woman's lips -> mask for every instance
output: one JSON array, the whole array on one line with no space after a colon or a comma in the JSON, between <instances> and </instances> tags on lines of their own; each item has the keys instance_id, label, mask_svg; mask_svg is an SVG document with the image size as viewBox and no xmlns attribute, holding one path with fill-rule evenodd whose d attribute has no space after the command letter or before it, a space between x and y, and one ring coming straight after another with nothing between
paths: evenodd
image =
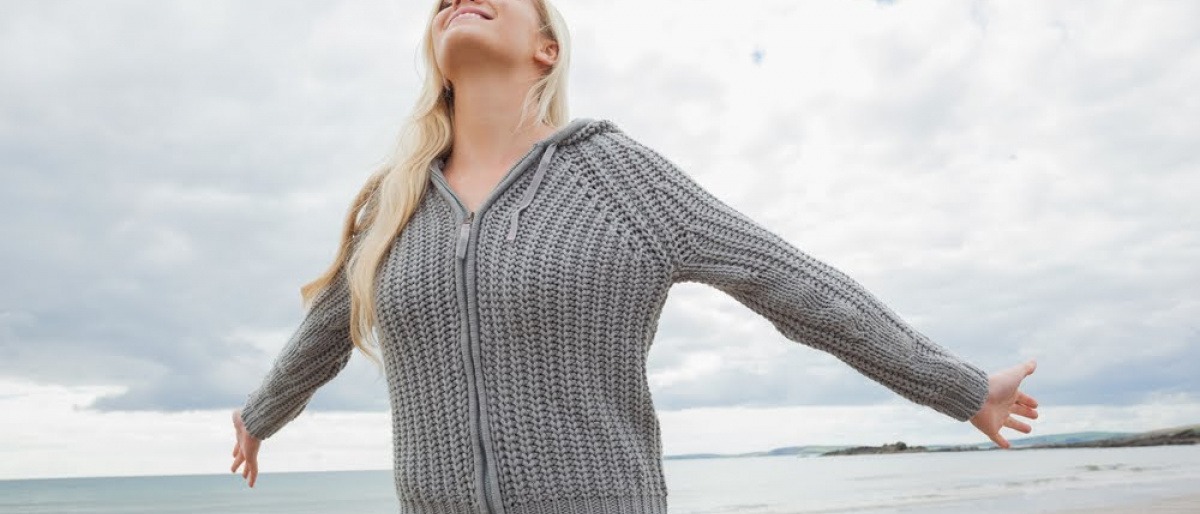
<instances>
[{"instance_id":1,"label":"woman's lips","mask_svg":"<svg viewBox=\"0 0 1200 514\"><path fill-rule=\"evenodd\" d=\"M451 20L451 24L460 19L466 18L487 19L476 13L472 13L468 12L469 13L464 13L456 16Z\"/></svg>"}]
</instances>

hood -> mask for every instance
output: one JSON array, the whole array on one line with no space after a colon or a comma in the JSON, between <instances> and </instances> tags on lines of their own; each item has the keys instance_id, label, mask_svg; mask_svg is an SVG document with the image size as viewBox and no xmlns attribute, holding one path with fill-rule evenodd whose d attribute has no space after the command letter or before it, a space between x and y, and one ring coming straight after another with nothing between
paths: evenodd
<instances>
[{"instance_id":1,"label":"hood","mask_svg":"<svg viewBox=\"0 0 1200 514\"><path fill-rule=\"evenodd\" d=\"M560 127L550 135L536 143L528 154L497 186L496 195L534 160L538 162L529 186L511 215L506 240L514 240L518 231L521 212L531 204L539 189L550 162L556 152L561 148L577 144L599 134L620 130L611 120L582 117L575 119ZM447 156L442 155L435 159L431 164L439 176ZM484 208L489 200L485 200Z\"/></svg>"},{"instance_id":2,"label":"hood","mask_svg":"<svg viewBox=\"0 0 1200 514\"><path fill-rule=\"evenodd\" d=\"M530 185L525 191L521 200L511 216L506 240L511 241L516 237L521 212L531 204L540 186L549 164L554 154L560 146L569 146L584 140L596 134L615 128L610 121L587 118L576 118L546 138L535 144L535 148L544 147L536 169Z\"/></svg>"}]
</instances>

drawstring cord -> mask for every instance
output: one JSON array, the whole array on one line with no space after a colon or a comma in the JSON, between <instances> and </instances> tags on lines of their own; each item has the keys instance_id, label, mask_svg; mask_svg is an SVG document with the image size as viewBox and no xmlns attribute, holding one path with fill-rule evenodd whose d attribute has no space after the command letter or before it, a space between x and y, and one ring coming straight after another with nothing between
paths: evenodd
<instances>
[{"instance_id":1,"label":"drawstring cord","mask_svg":"<svg viewBox=\"0 0 1200 514\"><path fill-rule=\"evenodd\" d=\"M522 211L531 204L533 197L540 185L550 160L556 149L557 143L552 143L547 147L542 156L538 167L533 177L532 182L525 192L520 203L511 216L510 226L505 240L511 241L515 238L519 222L519 216Z\"/></svg>"}]
</instances>

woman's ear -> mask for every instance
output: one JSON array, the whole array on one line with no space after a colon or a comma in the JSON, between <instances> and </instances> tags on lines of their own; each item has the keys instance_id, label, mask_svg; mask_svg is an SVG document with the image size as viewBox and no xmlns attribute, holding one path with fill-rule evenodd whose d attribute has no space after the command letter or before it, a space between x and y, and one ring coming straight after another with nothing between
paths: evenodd
<instances>
[{"instance_id":1,"label":"woman's ear","mask_svg":"<svg viewBox=\"0 0 1200 514\"><path fill-rule=\"evenodd\" d=\"M557 62L558 52L558 43L551 39L542 37L541 44L536 52L534 57L537 62L549 68Z\"/></svg>"}]
</instances>

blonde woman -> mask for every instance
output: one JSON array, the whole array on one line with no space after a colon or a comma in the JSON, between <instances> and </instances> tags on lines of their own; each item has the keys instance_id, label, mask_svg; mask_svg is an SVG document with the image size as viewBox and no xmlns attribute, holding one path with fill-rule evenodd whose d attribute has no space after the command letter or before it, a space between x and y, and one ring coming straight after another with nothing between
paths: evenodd
<instances>
[{"instance_id":1,"label":"blonde woman","mask_svg":"<svg viewBox=\"0 0 1200 514\"><path fill-rule=\"evenodd\" d=\"M677 282L710 284L771 321L785 338L829 353L907 399L973 425L1003 448L1009 446L998 429L1032 430L1012 415L1037 418L1037 402L1017 387L1035 368L1033 360L989 375L919 333L848 276L810 256L710 194L664 156L633 138L608 119L568 118L566 91L570 44L564 20L547 0L442 0L433 7L423 48L428 70L423 89L391 161L370 176L348 212L338 254L326 273L301 289L309 310L262 383L233 414L236 437L233 466L254 486L259 445L302 412L314 392L342 370L356 347L386 371L393 424L394 483L401 512L510 514L603 513L667 513L667 492L662 471L660 431L645 374L645 362L669 288Z\"/></svg>"}]
</instances>

